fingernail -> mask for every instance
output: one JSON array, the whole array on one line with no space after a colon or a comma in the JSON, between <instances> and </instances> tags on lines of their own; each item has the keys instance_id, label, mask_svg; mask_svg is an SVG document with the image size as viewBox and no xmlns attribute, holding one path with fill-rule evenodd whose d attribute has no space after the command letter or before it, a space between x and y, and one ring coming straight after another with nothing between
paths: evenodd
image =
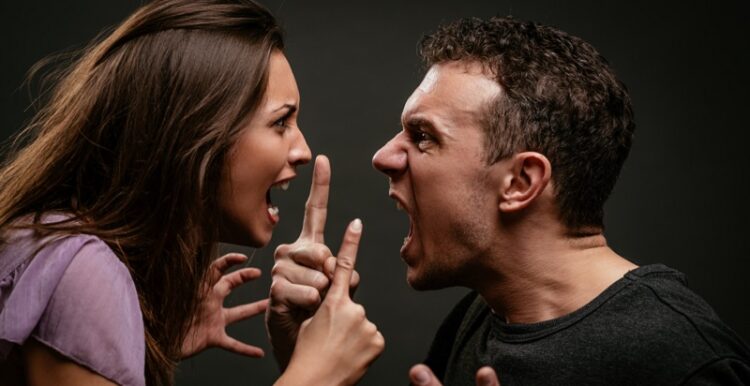
<instances>
[{"instance_id":1,"label":"fingernail","mask_svg":"<svg viewBox=\"0 0 750 386\"><path fill-rule=\"evenodd\" d=\"M415 375L415 381L417 385L422 385L426 384L430 381L430 377L428 373L424 370L418 370Z\"/></svg>"},{"instance_id":2,"label":"fingernail","mask_svg":"<svg viewBox=\"0 0 750 386\"><path fill-rule=\"evenodd\" d=\"M357 219L354 220L351 225L351 229L356 232L360 232L362 229L362 224L361 220L357 218Z\"/></svg>"}]
</instances>

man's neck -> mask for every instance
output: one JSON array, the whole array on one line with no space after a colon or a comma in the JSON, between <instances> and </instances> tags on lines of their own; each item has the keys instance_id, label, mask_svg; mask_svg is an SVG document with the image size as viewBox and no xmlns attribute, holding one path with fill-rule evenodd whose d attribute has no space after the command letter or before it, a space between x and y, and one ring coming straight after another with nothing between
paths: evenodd
<instances>
[{"instance_id":1,"label":"man's neck","mask_svg":"<svg viewBox=\"0 0 750 386\"><path fill-rule=\"evenodd\" d=\"M621 257L608 247L602 233L594 233L583 236L572 236L563 232L533 231L526 229L523 238L510 237L514 242L512 246L498 248L497 255L488 260L491 265L484 272L475 289L483 296L495 313L502 316L510 323L534 323L558 318L580 309L595 298L626 273L638 266Z\"/></svg>"}]
</instances>

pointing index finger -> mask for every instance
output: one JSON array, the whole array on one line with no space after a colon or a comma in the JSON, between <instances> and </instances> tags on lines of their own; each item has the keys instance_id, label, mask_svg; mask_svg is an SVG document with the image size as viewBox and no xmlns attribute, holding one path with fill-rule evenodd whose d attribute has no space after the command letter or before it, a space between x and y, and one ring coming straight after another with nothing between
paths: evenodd
<instances>
[{"instance_id":1,"label":"pointing index finger","mask_svg":"<svg viewBox=\"0 0 750 386\"><path fill-rule=\"evenodd\" d=\"M336 259L336 267L334 273L333 282L329 290L328 295L341 296L339 297L349 296L350 281L353 273L362 232L362 223L360 219L355 219L348 226L343 239L339 253Z\"/></svg>"},{"instance_id":2,"label":"pointing index finger","mask_svg":"<svg viewBox=\"0 0 750 386\"><path fill-rule=\"evenodd\" d=\"M311 239L312 241L322 243L324 240L324 231L327 213L327 208L329 191L331 174L330 164L328 158L323 155L319 155L315 161L314 169L311 187L308 199L306 203L303 225L300 237Z\"/></svg>"}]
</instances>

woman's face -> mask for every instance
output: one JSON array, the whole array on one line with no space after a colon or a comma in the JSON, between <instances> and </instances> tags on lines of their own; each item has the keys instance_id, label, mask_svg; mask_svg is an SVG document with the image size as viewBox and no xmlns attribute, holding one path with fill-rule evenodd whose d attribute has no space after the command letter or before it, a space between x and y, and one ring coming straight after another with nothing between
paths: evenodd
<instances>
[{"instance_id":1,"label":"woman's face","mask_svg":"<svg viewBox=\"0 0 750 386\"><path fill-rule=\"evenodd\" d=\"M297 118L299 107L299 91L289 63L281 51L276 51L270 56L267 89L264 97L250 121L230 150L223 179L219 188L219 203L221 211L221 241L254 246L264 246L270 241L273 229L280 219L279 209L271 201L271 189L285 189L285 185L296 176L296 166L311 161L311 152L297 124Z\"/></svg>"}]
</instances>

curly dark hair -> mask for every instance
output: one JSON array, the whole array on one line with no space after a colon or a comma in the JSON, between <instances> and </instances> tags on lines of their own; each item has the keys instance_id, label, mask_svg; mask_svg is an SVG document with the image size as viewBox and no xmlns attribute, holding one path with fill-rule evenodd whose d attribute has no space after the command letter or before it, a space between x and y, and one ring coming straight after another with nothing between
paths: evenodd
<instances>
[{"instance_id":1,"label":"curly dark hair","mask_svg":"<svg viewBox=\"0 0 750 386\"><path fill-rule=\"evenodd\" d=\"M504 91L489 103L481 118L485 132L485 160L491 164L521 151L535 151L545 155L552 163L552 175L561 220L573 231L588 227L603 228L603 206L614 186L622 166L629 152L635 127L630 99L624 84L618 80L604 57L583 40L551 27L504 17L497 17L487 20L472 18L462 19L442 26L434 33L423 37L419 45L419 52L427 66L449 61L480 62Z\"/></svg>"}]
</instances>

